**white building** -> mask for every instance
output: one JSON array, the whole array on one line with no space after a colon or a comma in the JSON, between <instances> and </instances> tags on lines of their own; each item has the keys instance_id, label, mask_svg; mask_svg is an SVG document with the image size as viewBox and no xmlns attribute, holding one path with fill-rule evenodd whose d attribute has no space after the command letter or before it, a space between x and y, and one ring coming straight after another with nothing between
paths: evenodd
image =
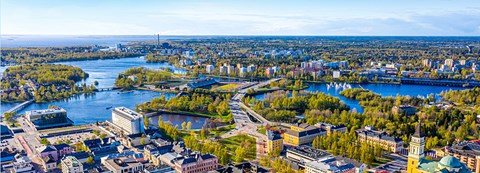
<instances>
[{"instance_id":1,"label":"white building","mask_svg":"<svg viewBox=\"0 0 480 173\"><path fill-rule=\"evenodd\" d=\"M235 68L236 67L230 65L228 66L227 67L227 71L230 76L233 72L234 72Z\"/></svg>"},{"instance_id":2,"label":"white building","mask_svg":"<svg viewBox=\"0 0 480 173\"><path fill-rule=\"evenodd\" d=\"M78 159L72 156L68 156L61 160L62 172L65 173L83 173L83 166L81 162L80 164L80 161L76 160Z\"/></svg>"},{"instance_id":3,"label":"white building","mask_svg":"<svg viewBox=\"0 0 480 173\"><path fill-rule=\"evenodd\" d=\"M214 65L207 65L206 68L206 73L212 74L214 71Z\"/></svg>"},{"instance_id":4,"label":"white building","mask_svg":"<svg viewBox=\"0 0 480 173\"><path fill-rule=\"evenodd\" d=\"M252 64L253 65L250 65L247 67L247 71L250 72L251 72L255 71L256 67L256 66Z\"/></svg>"},{"instance_id":5,"label":"white building","mask_svg":"<svg viewBox=\"0 0 480 173\"><path fill-rule=\"evenodd\" d=\"M240 67L242 68L239 68L239 72L240 76L244 76L246 72L247 74L248 70L248 69L244 67Z\"/></svg>"},{"instance_id":6,"label":"white building","mask_svg":"<svg viewBox=\"0 0 480 173\"><path fill-rule=\"evenodd\" d=\"M219 70L219 71L221 75L225 75L229 73L227 72L228 70L227 66L221 66Z\"/></svg>"},{"instance_id":7,"label":"white building","mask_svg":"<svg viewBox=\"0 0 480 173\"><path fill-rule=\"evenodd\" d=\"M142 115L136 112L125 107L118 107L112 110L112 123L122 129L129 134L135 134L142 133L144 132L143 117Z\"/></svg>"},{"instance_id":8,"label":"white building","mask_svg":"<svg viewBox=\"0 0 480 173\"><path fill-rule=\"evenodd\" d=\"M339 78L341 76L340 71L334 71L333 74L333 78Z\"/></svg>"}]
</instances>

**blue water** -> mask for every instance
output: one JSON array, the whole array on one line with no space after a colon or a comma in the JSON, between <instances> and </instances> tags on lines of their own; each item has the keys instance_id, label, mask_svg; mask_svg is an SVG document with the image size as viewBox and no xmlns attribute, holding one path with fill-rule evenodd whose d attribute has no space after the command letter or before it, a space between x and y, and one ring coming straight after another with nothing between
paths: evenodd
<instances>
[{"instance_id":1,"label":"blue water","mask_svg":"<svg viewBox=\"0 0 480 173\"><path fill-rule=\"evenodd\" d=\"M98 60L82 61L78 61L60 62L55 64L62 64L75 66L80 68L89 74L89 77L84 81L78 82L80 83L93 84L95 80L99 82L97 88L112 87L114 86L115 79L119 73L124 71L129 68L142 66L151 69L156 69L163 68L167 67L171 69L176 73L185 74L186 70L179 68L177 68L170 64L166 63L146 63L144 57L140 57L128 58L114 59Z\"/></svg>"},{"instance_id":2,"label":"blue water","mask_svg":"<svg viewBox=\"0 0 480 173\"><path fill-rule=\"evenodd\" d=\"M35 103L29 106L20 112L22 114L30 110L47 109L49 105L53 105L61 107L65 109L69 117L73 120L75 124L84 124L93 123L97 121L111 120L111 109L107 111L106 107L113 106L113 107L124 106L128 108L134 109L136 105L149 101L154 98L159 97L164 94L167 99L175 95L171 93L164 93L149 91L136 91L123 93L119 91L105 91L87 95L81 95L64 100L46 103ZM78 83L92 84L96 79L99 83L98 88L109 87L113 87L115 79L119 72L122 72L129 68L143 66L152 69L157 69L161 67L168 67L172 69L177 73L185 73L186 71L182 69L176 68L167 63L146 63L143 57L138 57L134 58L83 61L63 62L58 63L76 66L82 68L85 72L89 73L89 78ZM184 121L192 121L192 129L201 128L205 121L205 118L199 117L194 117L178 115L162 115L165 121L170 121L175 125L179 125ZM0 112L2 113L20 103L1 103Z\"/></svg>"},{"instance_id":3,"label":"blue water","mask_svg":"<svg viewBox=\"0 0 480 173\"><path fill-rule=\"evenodd\" d=\"M454 90L461 90L467 88L457 87L438 86L416 85L404 84L400 85L392 84L361 84L362 88L370 90L383 96L382 97L401 95L404 96L417 96L426 97L431 93L435 94L439 94L443 91ZM341 90L337 90L333 88L328 89L327 84L309 83L309 88L306 89L306 91L315 92L321 92L337 97L352 109L354 109L361 114L365 110L359 105L359 101L353 99L349 99L344 97L339 94ZM256 95L255 98L257 100L263 100L265 93L260 95ZM361 85L356 84L352 84L352 88L359 88Z\"/></svg>"}]
</instances>

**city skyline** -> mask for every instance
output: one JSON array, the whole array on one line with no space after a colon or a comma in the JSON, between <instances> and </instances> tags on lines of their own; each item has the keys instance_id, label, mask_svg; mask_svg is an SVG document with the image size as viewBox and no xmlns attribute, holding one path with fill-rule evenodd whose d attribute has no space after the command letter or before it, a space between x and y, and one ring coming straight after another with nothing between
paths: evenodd
<instances>
[{"instance_id":1,"label":"city skyline","mask_svg":"<svg viewBox=\"0 0 480 173\"><path fill-rule=\"evenodd\" d=\"M211 0L201 1L143 1L139 2L123 1L103 1L99 2L91 1L45 1L39 2L27 0L14 1L4 0L1 4L1 35L148 35L152 34L171 35L269 35L344 36L477 36L480 31L480 21L475 19L480 18L480 3L471 0L453 1L448 0L436 1L429 0L420 2L412 1L395 2L353 1L346 0L337 2L287 1L227 1L229 2Z\"/></svg>"}]
</instances>

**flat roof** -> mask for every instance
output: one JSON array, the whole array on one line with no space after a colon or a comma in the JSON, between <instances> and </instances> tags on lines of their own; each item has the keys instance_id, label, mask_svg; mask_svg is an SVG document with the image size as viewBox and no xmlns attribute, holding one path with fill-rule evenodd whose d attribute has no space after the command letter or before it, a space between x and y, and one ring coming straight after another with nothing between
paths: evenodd
<instances>
[{"instance_id":1,"label":"flat roof","mask_svg":"<svg viewBox=\"0 0 480 173\"><path fill-rule=\"evenodd\" d=\"M112 111L117 111L122 114L127 116L131 119L137 119L143 117L141 114L134 111L125 107L117 107Z\"/></svg>"},{"instance_id":2,"label":"flat roof","mask_svg":"<svg viewBox=\"0 0 480 173\"><path fill-rule=\"evenodd\" d=\"M29 115L41 115L48 114L61 113L65 112L66 114L66 110L65 110L62 108L52 108L54 109L50 109L38 110L26 111L26 114Z\"/></svg>"}]
</instances>

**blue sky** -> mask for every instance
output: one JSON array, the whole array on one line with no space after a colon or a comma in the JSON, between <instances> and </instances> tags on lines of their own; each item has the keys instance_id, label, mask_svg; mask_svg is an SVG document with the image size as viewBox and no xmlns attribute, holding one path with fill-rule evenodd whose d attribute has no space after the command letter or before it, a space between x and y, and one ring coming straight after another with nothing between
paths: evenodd
<instances>
[{"instance_id":1,"label":"blue sky","mask_svg":"<svg viewBox=\"0 0 480 173\"><path fill-rule=\"evenodd\" d=\"M1 35L20 34L65 35L148 35L152 34L173 35L351 35L355 35L446 36L480 36L480 0L333 0L236 0L155 0L18 0L0 0L1 12Z\"/></svg>"}]
</instances>

